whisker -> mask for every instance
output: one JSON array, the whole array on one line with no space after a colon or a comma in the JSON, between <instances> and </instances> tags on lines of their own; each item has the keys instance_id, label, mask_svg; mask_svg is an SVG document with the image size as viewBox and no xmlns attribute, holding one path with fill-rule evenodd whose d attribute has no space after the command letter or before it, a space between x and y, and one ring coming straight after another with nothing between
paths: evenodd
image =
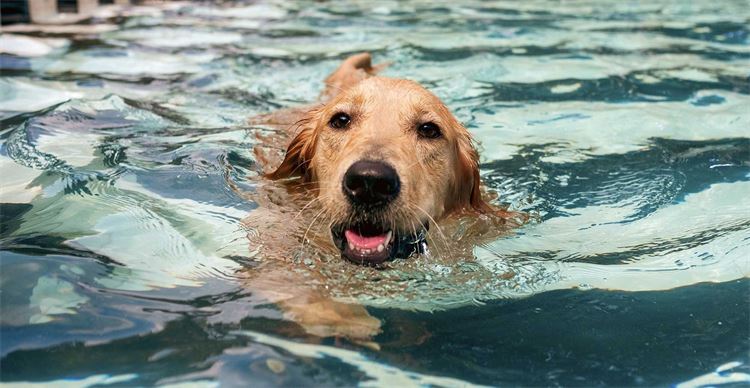
<instances>
[{"instance_id":1,"label":"whisker","mask_svg":"<svg viewBox=\"0 0 750 388\"><path fill-rule=\"evenodd\" d=\"M410 224L412 233L414 236L418 236L418 231L416 226L414 222L414 220L418 220L420 219L415 212L414 209L411 208L409 204L407 204L404 209L404 213L405 212Z\"/></svg>"},{"instance_id":2,"label":"whisker","mask_svg":"<svg viewBox=\"0 0 750 388\"><path fill-rule=\"evenodd\" d=\"M417 215L412 212L411 212L413 217L410 217L410 223L413 235L417 236L417 231L413 219L418 217L415 216ZM406 209L409 210L411 209Z\"/></svg>"},{"instance_id":3,"label":"whisker","mask_svg":"<svg viewBox=\"0 0 750 388\"><path fill-rule=\"evenodd\" d=\"M448 238L441 227L433 217L429 215L426 211L417 205L416 204L412 204L414 207L426 215L430 221L434 224L438 231L440 239L434 241L437 243L439 240L443 245L443 253L438 252L438 245L436 244L435 249L436 247L436 253L444 258L449 258L442 255L450 252L451 245Z\"/></svg>"},{"instance_id":4,"label":"whisker","mask_svg":"<svg viewBox=\"0 0 750 388\"><path fill-rule=\"evenodd\" d=\"M309 232L311 228L319 217L325 212L325 209L320 209L322 210L318 212L309 225L302 237L301 245L300 250L303 250L307 239L307 235Z\"/></svg>"},{"instance_id":5,"label":"whisker","mask_svg":"<svg viewBox=\"0 0 750 388\"><path fill-rule=\"evenodd\" d=\"M291 219L292 222L296 220L305 210L313 204L317 202L322 200L324 197L320 196L317 196L311 200L297 212L295 216Z\"/></svg>"},{"instance_id":6,"label":"whisker","mask_svg":"<svg viewBox=\"0 0 750 388\"><path fill-rule=\"evenodd\" d=\"M423 209L417 205L416 204L412 204L415 208L419 210L426 215L429 219L437 228L439 232L446 241L447 241L447 237L444 233L442 229L430 214L428 213Z\"/></svg>"}]
</instances>

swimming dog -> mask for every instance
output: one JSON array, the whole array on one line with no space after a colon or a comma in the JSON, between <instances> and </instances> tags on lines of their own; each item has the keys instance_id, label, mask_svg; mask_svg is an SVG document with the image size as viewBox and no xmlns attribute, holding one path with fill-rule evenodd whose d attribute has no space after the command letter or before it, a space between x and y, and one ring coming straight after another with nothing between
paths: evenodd
<instances>
[{"instance_id":1,"label":"swimming dog","mask_svg":"<svg viewBox=\"0 0 750 388\"><path fill-rule=\"evenodd\" d=\"M439 98L416 82L377 76L383 65L372 65L370 54L362 53L347 58L326 80L319 104L304 108L284 110L252 119L252 123L273 129L270 135L261 135L255 151L256 160L264 169L262 174L270 184L253 197L265 214L256 212L246 220L256 247L269 247L259 256L275 262L255 271L250 282L252 288L280 306L287 317L303 326L307 332L320 336L343 336L356 339L368 339L379 331L380 322L369 315L362 305L338 302L325 293L329 286L309 274L300 277L298 269L288 267L292 252L279 248L308 243L359 265L381 267L394 260L426 252L429 227L456 214L490 217L493 221L482 227L502 225L513 213L489 205L483 197L478 164L479 157L470 134ZM307 209L313 209L309 225L302 234L294 220ZM289 198L304 198L300 206L291 206Z\"/></svg>"}]
</instances>

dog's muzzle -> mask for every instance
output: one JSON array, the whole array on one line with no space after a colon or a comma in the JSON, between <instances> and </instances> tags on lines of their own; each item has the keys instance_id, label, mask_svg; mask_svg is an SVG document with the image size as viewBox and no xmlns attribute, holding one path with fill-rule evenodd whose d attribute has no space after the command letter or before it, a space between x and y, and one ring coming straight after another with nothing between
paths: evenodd
<instances>
[{"instance_id":1,"label":"dog's muzzle","mask_svg":"<svg viewBox=\"0 0 750 388\"><path fill-rule=\"evenodd\" d=\"M422 227L423 223L416 221L420 228L413 233L405 233L391 229L392 225L381 216L387 208L401 193L401 182L397 171L390 165L381 161L361 160L352 164L343 176L342 189L351 206L354 222L333 226L332 231L333 241L341 251L343 256L354 263L369 265L377 265L391 259L407 257L413 253L423 252L426 248L425 236L426 228Z\"/></svg>"}]
</instances>

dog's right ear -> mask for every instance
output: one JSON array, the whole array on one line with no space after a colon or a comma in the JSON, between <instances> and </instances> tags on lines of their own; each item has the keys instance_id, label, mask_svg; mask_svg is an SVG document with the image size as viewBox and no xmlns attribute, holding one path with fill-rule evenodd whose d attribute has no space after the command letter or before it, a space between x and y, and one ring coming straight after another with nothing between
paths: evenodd
<instances>
[{"instance_id":1,"label":"dog's right ear","mask_svg":"<svg viewBox=\"0 0 750 388\"><path fill-rule=\"evenodd\" d=\"M298 132L289 145L282 163L277 167L275 171L265 174L266 178L277 180L297 177L301 177L303 181L308 182L313 180L314 174L312 170L311 163L314 155L317 138L317 132L315 129L315 109L306 114L305 118L298 122Z\"/></svg>"}]
</instances>

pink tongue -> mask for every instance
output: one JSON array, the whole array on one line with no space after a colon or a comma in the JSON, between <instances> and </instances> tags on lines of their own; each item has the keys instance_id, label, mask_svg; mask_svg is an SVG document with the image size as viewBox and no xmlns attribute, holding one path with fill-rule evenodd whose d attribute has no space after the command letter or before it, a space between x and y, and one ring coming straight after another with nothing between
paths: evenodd
<instances>
[{"instance_id":1,"label":"pink tongue","mask_svg":"<svg viewBox=\"0 0 750 388\"><path fill-rule=\"evenodd\" d=\"M375 236L368 237L362 236L351 230L347 229L345 232L345 236L348 242L353 245L359 249L375 249L379 245L385 243L386 238L386 234Z\"/></svg>"}]
</instances>

